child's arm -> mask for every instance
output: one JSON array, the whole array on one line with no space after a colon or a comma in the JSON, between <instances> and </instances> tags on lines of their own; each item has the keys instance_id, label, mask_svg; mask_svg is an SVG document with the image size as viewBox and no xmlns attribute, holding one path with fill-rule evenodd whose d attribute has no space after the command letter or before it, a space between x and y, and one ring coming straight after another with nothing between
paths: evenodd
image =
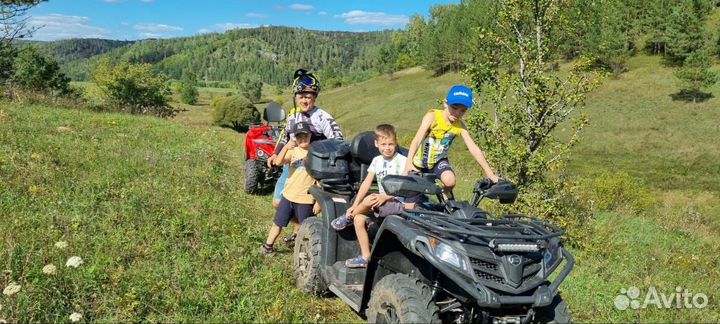
<instances>
[{"instance_id":1,"label":"child's arm","mask_svg":"<svg viewBox=\"0 0 720 324\"><path fill-rule=\"evenodd\" d=\"M375 173L368 173L361 185L356 196L352 206L348 209L347 214L349 216L354 216L353 212L366 196L370 188L375 177Z\"/></svg>"},{"instance_id":2,"label":"child's arm","mask_svg":"<svg viewBox=\"0 0 720 324\"><path fill-rule=\"evenodd\" d=\"M420 126L408 150L407 161L402 175L407 175L411 171L418 171L413 162L414 157L416 154L419 147L434 121L435 114L431 111L424 116Z\"/></svg>"},{"instance_id":3,"label":"child's arm","mask_svg":"<svg viewBox=\"0 0 720 324\"><path fill-rule=\"evenodd\" d=\"M291 140L283 147L278 156L275 157L274 165L283 165L291 162L291 157L287 156L287 152L293 148L295 147L295 140Z\"/></svg>"},{"instance_id":4,"label":"child's arm","mask_svg":"<svg viewBox=\"0 0 720 324\"><path fill-rule=\"evenodd\" d=\"M476 144L465 127L463 127L461 131L461 135L467 147L471 154L480 165L482 168L486 176L494 182L498 182L498 178L492 170L487 161L483 152Z\"/></svg>"}]
</instances>

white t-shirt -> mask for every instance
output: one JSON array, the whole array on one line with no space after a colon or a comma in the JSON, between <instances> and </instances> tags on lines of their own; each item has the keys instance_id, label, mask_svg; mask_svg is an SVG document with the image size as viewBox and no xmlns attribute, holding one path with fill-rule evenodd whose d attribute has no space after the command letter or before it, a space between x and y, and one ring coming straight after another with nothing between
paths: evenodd
<instances>
[{"instance_id":1,"label":"white t-shirt","mask_svg":"<svg viewBox=\"0 0 720 324\"><path fill-rule=\"evenodd\" d=\"M379 189L380 194L385 194L385 191L382 185L382 179L387 175L402 175L407 159L404 155L396 152L395 156L391 159L387 160L381 155L376 156L372 161L367 170L369 174L370 173L374 173L376 177Z\"/></svg>"}]
</instances>

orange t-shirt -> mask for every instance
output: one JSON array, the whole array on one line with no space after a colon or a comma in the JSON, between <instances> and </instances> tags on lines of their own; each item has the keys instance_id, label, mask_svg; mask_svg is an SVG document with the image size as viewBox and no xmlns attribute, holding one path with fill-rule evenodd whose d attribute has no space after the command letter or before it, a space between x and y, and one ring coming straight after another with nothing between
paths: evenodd
<instances>
[{"instance_id":1,"label":"orange t-shirt","mask_svg":"<svg viewBox=\"0 0 720 324\"><path fill-rule=\"evenodd\" d=\"M306 170L304 165L308 150L296 147L286 153L290 158L291 161L289 165L290 169L290 174L284 188L282 195L289 201L300 204L314 204L314 197L308 193L309 188L315 183L315 181Z\"/></svg>"}]
</instances>

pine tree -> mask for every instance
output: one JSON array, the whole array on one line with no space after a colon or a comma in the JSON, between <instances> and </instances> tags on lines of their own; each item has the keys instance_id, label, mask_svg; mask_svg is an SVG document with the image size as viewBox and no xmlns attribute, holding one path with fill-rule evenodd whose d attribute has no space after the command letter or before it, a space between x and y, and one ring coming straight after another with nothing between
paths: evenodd
<instances>
[{"instance_id":1,"label":"pine tree","mask_svg":"<svg viewBox=\"0 0 720 324\"><path fill-rule=\"evenodd\" d=\"M705 50L699 50L690 54L685 61L682 67L677 70L674 74L680 81L682 86L681 93L692 98L693 103L696 103L698 98L704 95L701 91L712 86L718 81L718 76L716 73L709 70L712 62L710 57Z\"/></svg>"}]
</instances>

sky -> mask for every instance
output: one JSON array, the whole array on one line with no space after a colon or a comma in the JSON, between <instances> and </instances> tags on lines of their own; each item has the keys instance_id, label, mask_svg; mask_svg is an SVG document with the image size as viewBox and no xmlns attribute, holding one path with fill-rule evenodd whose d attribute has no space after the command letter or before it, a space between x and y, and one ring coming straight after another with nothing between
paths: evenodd
<instances>
[{"instance_id":1,"label":"sky","mask_svg":"<svg viewBox=\"0 0 720 324\"><path fill-rule=\"evenodd\" d=\"M460 0L359 0L355 1L339 0L206 0L202 1L194 0L50 0L42 3L29 11L28 25L41 28L32 35L34 40L53 40L73 38L98 38L122 40L134 40L148 38L167 38L189 36L238 28L250 28L270 25L297 27L314 30L363 32L387 29L403 29L412 14L421 14L427 17L429 9L435 4L460 3Z\"/></svg>"}]
</instances>

